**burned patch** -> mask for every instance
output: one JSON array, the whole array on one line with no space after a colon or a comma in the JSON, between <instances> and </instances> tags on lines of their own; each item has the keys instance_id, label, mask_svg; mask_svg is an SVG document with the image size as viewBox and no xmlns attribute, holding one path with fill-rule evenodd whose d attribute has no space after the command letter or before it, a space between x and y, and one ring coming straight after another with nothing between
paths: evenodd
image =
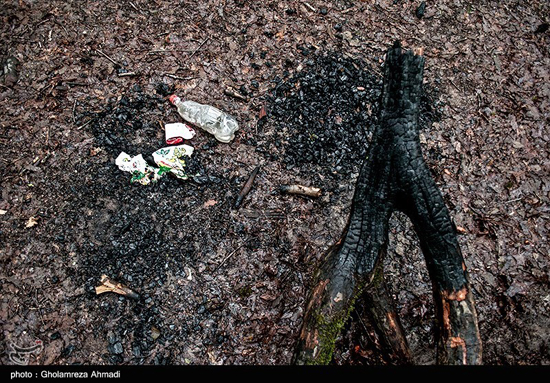
<instances>
[{"instance_id":1,"label":"burned patch","mask_svg":"<svg viewBox=\"0 0 550 383\"><path fill-rule=\"evenodd\" d=\"M304 68L287 81L278 83L268 98L268 116L275 129L260 136L265 139L258 150L279 153L271 156L272 159L281 160L287 169L315 164L327 169L327 174L345 176L356 171L364 158L366 152L369 133L376 122L375 102L379 96L381 88L380 79L365 67L365 64L357 60L344 58L335 54L317 55L315 58L308 60Z\"/></svg>"},{"instance_id":2,"label":"burned patch","mask_svg":"<svg viewBox=\"0 0 550 383\"><path fill-rule=\"evenodd\" d=\"M310 169L312 165L324 168L323 175L339 181L349 179L350 175L357 173L365 158L372 133L378 124L378 104L382 87L382 78L375 69L359 59L349 58L333 52L319 52L303 64L303 68L285 82L279 79L273 80L276 84L272 91L266 98L268 105L267 118L259 122L258 151L271 160L282 162L287 169L300 168L305 170ZM432 90L428 88L422 97L419 129L428 129L432 122L439 120L441 115ZM264 124L269 124L270 129L262 129Z\"/></svg>"}]
</instances>

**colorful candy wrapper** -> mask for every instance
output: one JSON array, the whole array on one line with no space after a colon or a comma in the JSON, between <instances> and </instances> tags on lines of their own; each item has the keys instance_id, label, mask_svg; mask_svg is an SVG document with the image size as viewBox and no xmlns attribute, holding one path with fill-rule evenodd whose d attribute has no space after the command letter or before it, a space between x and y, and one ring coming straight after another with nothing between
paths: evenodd
<instances>
[{"instance_id":1,"label":"colorful candy wrapper","mask_svg":"<svg viewBox=\"0 0 550 383\"><path fill-rule=\"evenodd\" d=\"M121 152L115 161L116 164L121 170L132 173L131 183L138 183L143 185L147 185L158 180L161 176L160 169L151 166L143 159L142 154L132 157L124 152Z\"/></svg>"},{"instance_id":2,"label":"colorful candy wrapper","mask_svg":"<svg viewBox=\"0 0 550 383\"><path fill-rule=\"evenodd\" d=\"M190 157L192 155L194 148L186 144L182 145L162 148L154 152L152 155L155 162L160 168L161 173L163 174L167 172L171 173L177 177L184 180L188 179L188 176L185 170L186 164L186 157Z\"/></svg>"}]
</instances>

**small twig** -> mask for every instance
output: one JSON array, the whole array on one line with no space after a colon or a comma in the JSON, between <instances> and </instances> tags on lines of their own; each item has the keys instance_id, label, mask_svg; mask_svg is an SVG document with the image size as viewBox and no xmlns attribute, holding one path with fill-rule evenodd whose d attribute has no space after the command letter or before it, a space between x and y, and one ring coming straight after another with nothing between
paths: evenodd
<instances>
[{"instance_id":1,"label":"small twig","mask_svg":"<svg viewBox=\"0 0 550 383\"><path fill-rule=\"evenodd\" d=\"M168 73L164 73L163 75L174 79L181 80L185 81L197 78L198 77L191 76L187 77L183 77L177 76L173 74Z\"/></svg>"},{"instance_id":2,"label":"small twig","mask_svg":"<svg viewBox=\"0 0 550 383\"><path fill-rule=\"evenodd\" d=\"M458 91L462 91L454 82L453 80L449 79L450 82Z\"/></svg>"},{"instance_id":3,"label":"small twig","mask_svg":"<svg viewBox=\"0 0 550 383\"><path fill-rule=\"evenodd\" d=\"M137 7L130 1L129 3L137 12L142 13L144 12Z\"/></svg>"},{"instance_id":4,"label":"small twig","mask_svg":"<svg viewBox=\"0 0 550 383\"><path fill-rule=\"evenodd\" d=\"M523 199L523 197L520 197L518 198L506 201L504 202L507 203L511 203L519 201Z\"/></svg>"},{"instance_id":5,"label":"small twig","mask_svg":"<svg viewBox=\"0 0 550 383\"><path fill-rule=\"evenodd\" d=\"M119 66L121 65L109 56L100 50L98 49L96 49L96 52L100 53L102 55L110 61L115 65Z\"/></svg>"},{"instance_id":6,"label":"small twig","mask_svg":"<svg viewBox=\"0 0 550 383\"><path fill-rule=\"evenodd\" d=\"M124 77L135 76L139 75L135 72L128 72L124 73L120 73L119 72L118 77Z\"/></svg>"},{"instance_id":7,"label":"small twig","mask_svg":"<svg viewBox=\"0 0 550 383\"><path fill-rule=\"evenodd\" d=\"M74 125L76 121L75 114L75 113L77 101L75 98L72 110L72 121Z\"/></svg>"},{"instance_id":8,"label":"small twig","mask_svg":"<svg viewBox=\"0 0 550 383\"><path fill-rule=\"evenodd\" d=\"M352 11L356 11L356 10L355 6L352 6L340 12L343 14L344 14L348 13Z\"/></svg>"},{"instance_id":9,"label":"small twig","mask_svg":"<svg viewBox=\"0 0 550 383\"><path fill-rule=\"evenodd\" d=\"M228 88L224 90L224 94L229 95L227 96L233 97L239 99L243 101L248 101L248 98L242 95L234 90L230 88Z\"/></svg>"},{"instance_id":10,"label":"small twig","mask_svg":"<svg viewBox=\"0 0 550 383\"><path fill-rule=\"evenodd\" d=\"M259 170L260 166L257 166L254 170L238 195L234 205L235 208L238 208L241 204L244 198L249 192L251 189L254 180Z\"/></svg>"},{"instance_id":11,"label":"small twig","mask_svg":"<svg viewBox=\"0 0 550 383\"><path fill-rule=\"evenodd\" d=\"M71 81L70 81L63 82L67 85L72 86L85 86L89 85L87 83Z\"/></svg>"},{"instance_id":12,"label":"small twig","mask_svg":"<svg viewBox=\"0 0 550 383\"><path fill-rule=\"evenodd\" d=\"M303 2L303 4L307 6L312 12L316 12L316 9L308 3L307 2Z\"/></svg>"},{"instance_id":13,"label":"small twig","mask_svg":"<svg viewBox=\"0 0 550 383\"><path fill-rule=\"evenodd\" d=\"M189 57L190 58L194 56L202 47L210 38L211 37L207 37L193 52Z\"/></svg>"},{"instance_id":14,"label":"small twig","mask_svg":"<svg viewBox=\"0 0 550 383\"><path fill-rule=\"evenodd\" d=\"M82 125L78 127L77 126L77 130L79 130L83 128L93 121L93 119L91 119Z\"/></svg>"},{"instance_id":15,"label":"small twig","mask_svg":"<svg viewBox=\"0 0 550 383\"><path fill-rule=\"evenodd\" d=\"M151 50L146 54L150 55L164 53L168 53L177 52L181 53L183 52L187 53L192 51L191 50L185 49L154 49L156 50Z\"/></svg>"},{"instance_id":16,"label":"small twig","mask_svg":"<svg viewBox=\"0 0 550 383\"><path fill-rule=\"evenodd\" d=\"M220 267L230 258L240 249L247 243L252 239L250 238L246 240L234 250L225 257L216 267L214 271L215 271Z\"/></svg>"},{"instance_id":17,"label":"small twig","mask_svg":"<svg viewBox=\"0 0 550 383\"><path fill-rule=\"evenodd\" d=\"M124 285L111 279L107 275L102 275L100 281L101 285L96 287L96 294L101 294L107 292L112 292L134 299L139 300L139 295L131 289Z\"/></svg>"}]
</instances>

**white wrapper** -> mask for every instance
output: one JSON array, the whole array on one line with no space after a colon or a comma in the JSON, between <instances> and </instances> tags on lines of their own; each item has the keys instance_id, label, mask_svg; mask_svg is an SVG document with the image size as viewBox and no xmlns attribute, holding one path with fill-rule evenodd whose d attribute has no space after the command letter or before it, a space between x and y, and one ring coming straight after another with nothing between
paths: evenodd
<instances>
[{"instance_id":1,"label":"white wrapper","mask_svg":"<svg viewBox=\"0 0 550 383\"><path fill-rule=\"evenodd\" d=\"M179 144L183 142L183 140L187 140L193 138L196 134L195 130L186 124L182 123L171 123L169 124L165 124L165 134L166 144Z\"/></svg>"},{"instance_id":2,"label":"white wrapper","mask_svg":"<svg viewBox=\"0 0 550 383\"><path fill-rule=\"evenodd\" d=\"M136 156L132 157L124 152L121 152L115 161L115 163L119 168L121 170L132 173L131 183L136 182L145 185L157 181L160 177L159 173L159 169L149 166L143 158L141 154Z\"/></svg>"},{"instance_id":3,"label":"white wrapper","mask_svg":"<svg viewBox=\"0 0 550 383\"><path fill-rule=\"evenodd\" d=\"M179 178L184 180L188 178L188 176L185 170L186 164L186 157L190 157L192 155L194 148L184 144L185 145L172 146L159 149L152 154L155 163L160 167L161 171L167 171Z\"/></svg>"}]
</instances>

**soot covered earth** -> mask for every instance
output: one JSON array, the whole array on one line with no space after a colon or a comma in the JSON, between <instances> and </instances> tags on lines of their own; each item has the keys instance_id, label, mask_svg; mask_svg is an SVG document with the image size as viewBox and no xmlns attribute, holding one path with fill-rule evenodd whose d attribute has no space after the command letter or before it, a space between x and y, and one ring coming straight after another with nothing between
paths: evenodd
<instances>
[{"instance_id":1,"label":"soot covered earth","mask_svg":"<svg viewBox=\"0 0 550 383\"><path fill-rule=\"evenodd\" d=\"M246 198L243 213L233 207L236 196L249 174L235 175L230 167L214 166L228 154L216 150L224 146L203 132L199 137L188 142L196 148L187 168L192 179L185 181L165 177L153 186L130 186L128 174L113 170L113 164L106 163L101 170L93 163L79 170L88 174L96 173L100 182L90 183L80 194L90 198L87 204L108 200L101 205L109 211L99 217L94 235L77 242L76 252L87 256L81 259L82 279L89 299L97 300L94 291L99 275L106 274L142 292L142 302L129 304L132 312L122 311L116 327L108 332L109 355L104 356L112 363L123 363L122 342L128 344L136 361L150 354L153 344L151 329L158 329L160 339L168 343L167 353L153 363L178 363L171 353L179 353L169 345L176 339L189 338L191 333L203 333L201 343L203 347L225 348L231 345L231 335L221 325L233 313L227 303L226 293L247 299L253 292L248 284L226 292L216 285L216 275L225 272L224 258L207 257L216 254L228 236L250 238L241 246L244 251L264 250L268 259L273 257L274 265L266 266L265 274L277 283L277 296L262 296L268 300L280 300L279 305L285 306L286 285L281 283L280 269L285 270L284 279L299 280L297 264L285 265L284 255L293 244L283 238L259 238L256 226L248 224L247 219L272 220L276 230L285 230L284 210L269 207L280 197L273 187L252 210L247 210ZM332 197L329 201L309 201L317 210L343 194L348 199L353 187L352 178L356 177L366 152L370 135L377 122L377 111L382 79L363 62L336 54L317 53L311 55L295 75L275 79L273 88L265 98L266 116L258 119L255 137L241 141L254 149L263 168L275 166L308 179L310 184L319 186ZM95 144L113 159L121 150L132 154L143 153L150 164L154 164L150 154L162 144L159 121L175 112L165 98L172 92L166 84L159 83L154 94L144 94L138 86L118 100L110 100L103 110L91 113L86 106L77 119L95 138ZM172 283L193 278L193 271L198 269L201 274L213 276L208 293L199 298L191 288L186 293L197 302L190 308L191 315L168 322L165 318L170 316L154 303L155 299L148 291L173 288ZM429 93L425 93L422 124L427 127L433 115ZM103 302L100 307L105 315L115 315L122 307L119 300L114 303ZM73 209L85 202L79 199L70 205ZM185 289L175 295L184 298ZM196 210L206 206L204 214Z\"/></svg>"}]
</instances>

